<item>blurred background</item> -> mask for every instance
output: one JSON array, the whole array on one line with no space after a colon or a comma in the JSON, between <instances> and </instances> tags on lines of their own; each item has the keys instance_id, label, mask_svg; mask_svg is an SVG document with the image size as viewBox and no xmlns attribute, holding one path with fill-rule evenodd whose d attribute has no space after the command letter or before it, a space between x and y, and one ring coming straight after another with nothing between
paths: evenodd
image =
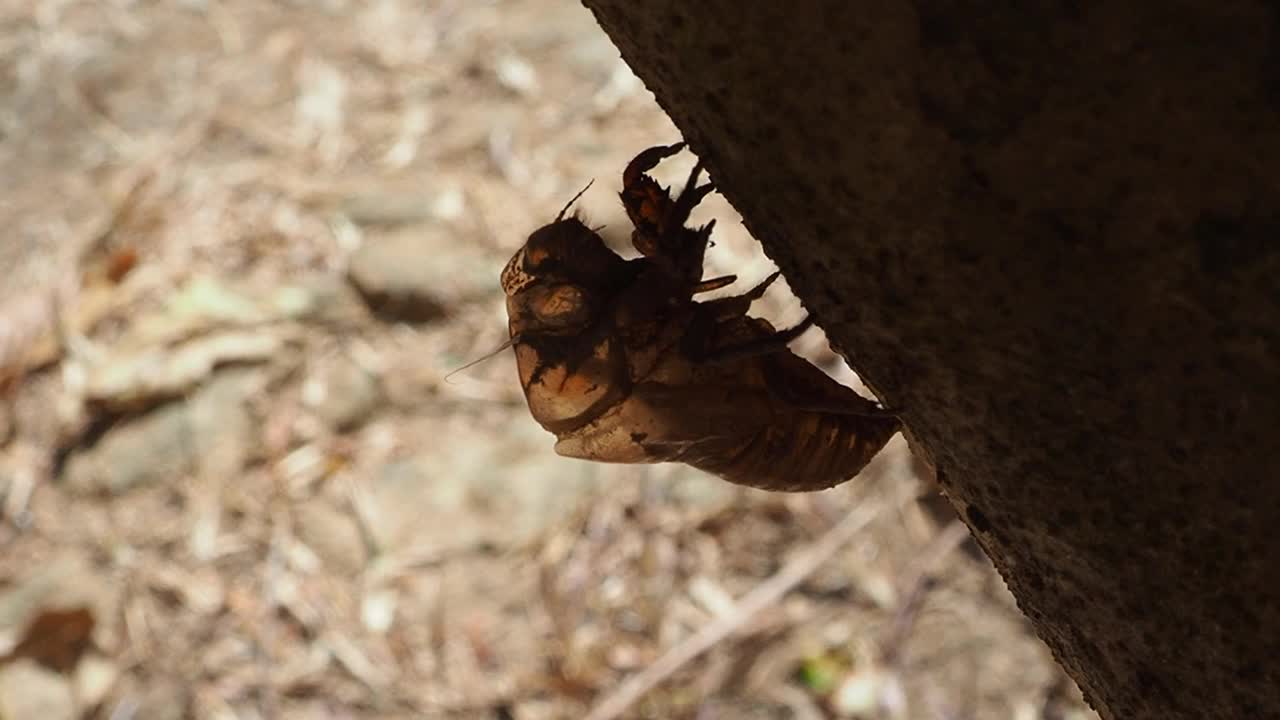
<instances>
[{"instance_id":1,"label":"blurred background","mask_svg":"<svg viewBox=\"0 0 1280 720\"><path fill-rule=\"evenodd\" d=\"M624 253L628 228L616 196L622 167L639 150L680 136L586 10L572 0L413 2L406 0L0 0L0 714L0 720L236 718L800 718L1093 718L1018 613L1013 601L898 438L854 483L823 493L792 497L745 490L680 466L614 467L559 458L527 412L509 351L446 379L507 339L498 272L521 243L590 179L597 181L577 206ZM725 201L713 195L694 220L719 219L707 275L736 273L746 287L773 269ZM857 382L815 329L795 347L842 382ZM804 312L780 282L755 311L785 325ZM662 180L682 179L693 161L687 154L661 167Z\"/></svg>"}]
</instances>

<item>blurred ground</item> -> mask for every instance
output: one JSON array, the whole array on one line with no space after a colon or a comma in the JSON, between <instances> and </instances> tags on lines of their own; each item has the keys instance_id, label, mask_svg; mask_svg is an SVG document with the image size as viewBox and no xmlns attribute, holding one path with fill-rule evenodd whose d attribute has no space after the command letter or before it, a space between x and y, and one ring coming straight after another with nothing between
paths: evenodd
<instances>
[{"instance_id":1,"label":"blurred ground","mask_svg":"<svg viewBox=\"0 0 1280 720\"><path fill-rule=\"evenodd\" d=\"M511 253L591 177L597 181L579 207L615 241L627 236L616 193L621 168L635 151L679 136L582 7L568 0L483 1L7 0L0 8L0 381L0 718L572 718L617 707L625 718L1089 718L989 566L970 555L936 503L916 503L924 488L899 439L852 486L805 497L746 491L678 467L611 467L560 459L525 410L508 352L446 380L448 371L497 347L507 334L497 274ZM771 268L720 198L700 211L720 219L708 274L735 273L752 283ZM751 617L734 600L783 588L768 579L793 559L826 560ZM679 668L660 658L714 623L731 633ZM816 331L797 345L841 380L854 381ZM605 700L646 668L663 682L633 703ZM758 311L787 325L803 313L781 288ZM682 178L690 159L663 171Z\"/></svg>"}]
</instances>

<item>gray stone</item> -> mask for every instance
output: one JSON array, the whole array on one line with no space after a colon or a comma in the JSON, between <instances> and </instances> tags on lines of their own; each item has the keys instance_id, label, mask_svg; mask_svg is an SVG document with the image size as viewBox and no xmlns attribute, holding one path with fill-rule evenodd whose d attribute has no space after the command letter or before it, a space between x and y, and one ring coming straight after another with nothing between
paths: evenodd
<instances>
[{"instance_id":1,"label":"gray stone","mask_svg":"<svg viewBox=\"0 0 1280 720\"><path fill-rule=\"evenodd\" d=\"M182 720L190 716L188 712L191 704L190 691L179 681L167 678L149 680L139 699L135 716L139 720Z\"/></svg>"},{"instance_id":2,"label":"gray stone","mask_svg":"<svg viewBox=\"0 0 1280 720\"><path fill-rule=\"evenodd\" d=\"M301 504L295 510L296 529L299 539L313 551L329 569L348 575L354 574L363 569L367 555L364 538L354 513L337 510L324 498L317 498Z\"/></svg>"},{"instance_id":3,"label":"gray stone","mask_svg":"<svg viewBox=\"0 0 1280 720\"><path fill-rule=\"evenodd\" d=\"M0 402L0 447L4 447L12 437L14 429L13 412L8 402Z\"/></svg>"},{"instance_id":4,"label":"gray stone","mask_svg":"<svg viewBox=\"0 0 1280 720\"><path fill-rule=\"evenodd\" d=\"M111 428L91 448L74 452L64 471L64 479L69 487L79 492L103 492L119 494L141 485L176 479L191 471L194 454L192 434L186 404L180 401L168 403L141 416Z\"/></svg>"},{"instance_id":5,"label":"gray stone","mask_svg":"<svg viewBox=\"0 0 1280 720\"><path fill-rule=\"evenodd\" d=\"M420 323L439 319L447 313L449 306L496 290L492 258L481 249L462 243L448 243L433 230L416 229L381 235L370 234L350 258L349 277L374 312L387 320Z\"/></svg>"},{"instance_id":6,"label":"gray stone","mask_svg":"<svg viewBox=\"0 0 1280 720\"><path fill-rule=\"evenodd\" d=\"M252 455L255 444L256 429L244 401L257 385L257 373L245 370L226 370L218 373L190 399L170 402L107 429L95 444L73 452L62 475L67 485L77 491L119 494L140 486L172 480L196 470L221 477L237 473Z\"/></svg>"},{"instance_id":7,"label":"gray stone","mask_svg":"<svg viewBox=\"0 0 1280 720\"><path fill-rule=\"evenodd\" d=\"M438 287L438 276L430 267L430 252L419 239L409 235L399 235L391 237L368 238L350 258L349 277L374 312L387 320L421 323L441 319L446 313L449 296Z\"/></svg>"},{"instance_id":8,"label":"gray stone","mask_svg":"<svg viewBox=\"0 0 1280 720\"><path fill-rule=\"evenodd\" d=\"M319 273L303 277L291 285L279 288L271 297L270 301L274 309L280 316L301 321L321 323L346 324L359 322L367 317L367 313L358 294L342 276L328 273Z\"/></svg>"},{"instance_id":9,"label":"gray stone","mask_svg":"<svg viewBox=\"0 0 1280 720\"><path fill-rule=\"evenodd\" d=\"M364 423L377 407L382 397L381 389L377 378L370 372L349 358L341 356L324 363L304 387L304 397L318 417L334 430L341 432L353 429Z\"/></svg>"},{"instance_id":10,"label":"gray stone","mask_svg":"<svg viewBox=\"0 0 1280 720\"><path fill-rule=\"evenodd\" d=\"M29 660L21 659L0 669L0 717L4 720L72 720L78 716L73 691L69 678Z\"/></svg>"},{"instance_id":11,"label":"gray stone","mask_svg":"<svg viewBox=\"0 0 1280 720\"><path fill-rule=\"evenodd\" d=\"M199 468L203 476L221 478L233 477L245 466L258 450L257 426L247 406L248 397L262 384L262 374L251 370L226 370L219 373L189 401L190 425Z\"/></svg>"}]
</instances>

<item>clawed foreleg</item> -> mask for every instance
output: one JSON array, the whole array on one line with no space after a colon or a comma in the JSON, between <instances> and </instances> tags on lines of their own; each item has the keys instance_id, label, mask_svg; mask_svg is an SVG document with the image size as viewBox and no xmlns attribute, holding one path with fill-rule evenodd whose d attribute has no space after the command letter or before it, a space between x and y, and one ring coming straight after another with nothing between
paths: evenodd
<instances>
[{"instance_id":1,"label":"clawed foreleg","mask_svg":"<svg viewBox=\"0 0 1280 720\"><path fill-rule=\"evenodd\" d=\"M709 194L714 191L714 184L710 182L698 186L698 179L703 169L702 160L698 160L692 169L680 193L677 197L668 214L662 221L663 230L667 232L674 232L682 229L693 209Z\"/></svg>"},{"instance_id":2,"label":"clawed foreleg","mask_svg":"<svg viewBox=\"0 0 1280 720\"><path fill-rule=\"evenodd\" d=\"M701 276L703 259L715 221L696 229L684 227L692 210L715 188L711 183L697 185L704 166L699 161L689 173L688 180L677 197L673 199L668 191L646 173L664 159L685 148L684 142L672 145L651 147L638 154L624 170L621 200L634 227L632 243L641 254L660 263L681 282L696 286Z\"/></svg>"},{"instance_id":3,"label":"clawed foreleg","mask_svg":"<svg viewBox=\"0 0 1280 720\"><path fill-rule=\"evenodd\" d=\"M636 155L624 169L623 178L623 184L624 190L637 186L641 183L641 179L647 171L652 169L664 159L680 152L685 146L684 141L670 145L650 147Z\"/></svg>"}]
</instances>

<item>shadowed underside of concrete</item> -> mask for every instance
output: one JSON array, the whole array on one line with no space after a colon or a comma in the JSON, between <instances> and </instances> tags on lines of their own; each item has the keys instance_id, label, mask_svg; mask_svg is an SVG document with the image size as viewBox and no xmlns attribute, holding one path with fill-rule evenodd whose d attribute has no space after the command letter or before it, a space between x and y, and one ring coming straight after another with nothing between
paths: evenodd
<instances>
[{"instance_id":1,"label":"shadowed underside of concrete","mask_svg":"<svg viewBox=\"0 0 1280 720\"><path fill-rule=\"evenodd\" d=\"M984 3L845 2L769 3L585 0L637 73L648 84L821 325L887 405L903 408L915 447L936 465L944 488L1019 599L1022 608L1104 718L1280 718L1280 462L1275 441L1280 420L1280 11L1263 2L1024 3L992 10Z\"/></svg>"}]
</instances>

